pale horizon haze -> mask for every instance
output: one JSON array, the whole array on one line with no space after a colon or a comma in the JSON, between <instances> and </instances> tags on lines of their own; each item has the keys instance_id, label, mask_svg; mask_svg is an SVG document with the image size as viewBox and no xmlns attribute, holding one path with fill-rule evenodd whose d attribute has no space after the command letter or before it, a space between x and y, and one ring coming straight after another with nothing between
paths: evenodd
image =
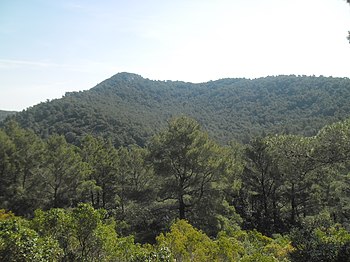
<instances>
[{"instance_id":1,"label":"pale horizon haze","mask_svg":"<svg viewBox=\"0 0 350 262\"><path fill-rule=\"evenodd\" d=\"M151 0L147 1L135 0L124 1L118 0L103 0L99 1L87 0L0 0L0 110L22 110L48 99L61 98L65 92L90 89L100 82L119 72L135 73L153 80L177 80L197 83L224 78L256 78L274 75L308 75L342 77L350 77L350 44L346 38L350 29L350 5L343 0L179 0Z\"/></svg>"}]
</instances>

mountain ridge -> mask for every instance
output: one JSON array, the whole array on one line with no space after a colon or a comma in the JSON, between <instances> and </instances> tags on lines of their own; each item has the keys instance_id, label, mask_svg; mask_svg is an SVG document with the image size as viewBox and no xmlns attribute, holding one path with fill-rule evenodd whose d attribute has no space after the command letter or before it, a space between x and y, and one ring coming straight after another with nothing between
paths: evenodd
<instances>
[{"instance_id":1,"label":"mountain ridge","mask_svg":"<svg viewBox=\"0 0 350 262\"><path fill-rule=\"evenodd\" d=\"M254 79L236 78L227 78L201 83L192 83L180 81L169 81L151 80L136 74L123 72L112 76L89 90L77 92L68 92L61 99L57 99L36 105L9 118L17 121L24 127L32 129L37 133L44 137L54 133L64 134L69 141L75 143L85 134L90 133L110 138L116 146L134 144L144 145L150 137L164 127L169 118L179 115L187 115L196 119L212 137L221 142L226 143L233 139L240 141L247 142L251 137L268 133L287 133L309 135L313 135L324 125L344 119L350 116L350 106L348 102L350 95L350 80L346 78L303 76L272 76Z\"/></svg>"},{"instance_id":2,"label":"mountain ridge","mask_svg":"<svg viewBox=\"0 0 350 262\"><path fill-rule=\"evenodd\" d=\"M7 116L12 115L16 113L17 113L17 111L1 110L0 111L0 122L7 118Z\"/></svg>"}]
</instances>

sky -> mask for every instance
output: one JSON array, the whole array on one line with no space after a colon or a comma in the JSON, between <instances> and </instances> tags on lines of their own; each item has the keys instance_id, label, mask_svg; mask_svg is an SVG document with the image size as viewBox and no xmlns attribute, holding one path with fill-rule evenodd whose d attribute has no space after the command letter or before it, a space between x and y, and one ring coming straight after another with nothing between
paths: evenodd
<instances>
[{"instance_id":1,"label":"sky","mask_svg":"<svg viewBox=\"0 0 350 262\"><path fill-rule=\"evenodd\" d=\"M0 0L0 110L22 110L41 102L62 97L64 92L86 90L119 72L135 73L153 80L178 80L197 83L224 78L257 78L272 75L308 75L342 77L350 77L350 45L346 37L350 27L350 6L343 0L146 0Z\"/></svg>"}]
</instances>

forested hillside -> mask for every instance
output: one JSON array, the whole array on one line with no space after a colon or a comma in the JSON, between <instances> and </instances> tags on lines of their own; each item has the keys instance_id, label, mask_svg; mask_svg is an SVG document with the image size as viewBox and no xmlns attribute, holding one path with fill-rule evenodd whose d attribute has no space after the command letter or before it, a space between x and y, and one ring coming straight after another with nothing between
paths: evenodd
<instances>
[{"instance_id":1,"label":"forested hillside","mask_svg":"<svg viewBox=\"0 0 350 262\"><path fill-rule=\"evenodd\" d=\"M3 121L7 116L12 115L16 113L15 111L10 111L0 110L0 121Z\"/></svg>"},{"instance_id":2,"label":"forested hillside","mask_svg":"<svg viewBox=\"0 0 350 262\"><path fill-rule=\"evenodd\" d=\"M172 118L166 126L152 137L144 148L134 145L126 147L116 147L108 140L90 135L83 136L79 146L68 144L64 136L53 135L44 140L30 130L21 128L16 122L8 121L0 131L0 261L168 261L254 261L309 262L318 261L349 262L350 246L350 172L350 119L325 126L315 136L307 137L300 135L273 135L253 139L249 144L231 143L227 146L222 146L209 137L198 122L185 116Z\"/></svg>"},{"instance_id":3,"label":"forested hillside","mask_svg":"<svg viewBox=\"0 0 350 262\"><path fill-rule=\"evenodd\" d=\"M164 127L169 118L183 114L195 118L211 136L221 143L226 143L234 139L245 142L257 135L274 133L287 134L315 135L317 131L325 125L347 118L350 114L350 80L346 78L335 78L304 76L281 76L261 78L252 80L246 79L224 79L198 84L187 83L178 81L152 81L135 74L119 73L87 91L67 93L62 99L58 99L36 105L20 113L13 117L22 127L31 129L44 138L56 133L65 135L67 140L76 144L86 134L99 135L110 138L115 146L133 144L143 145L150 137Z\"/></svg>"}]
</instances>

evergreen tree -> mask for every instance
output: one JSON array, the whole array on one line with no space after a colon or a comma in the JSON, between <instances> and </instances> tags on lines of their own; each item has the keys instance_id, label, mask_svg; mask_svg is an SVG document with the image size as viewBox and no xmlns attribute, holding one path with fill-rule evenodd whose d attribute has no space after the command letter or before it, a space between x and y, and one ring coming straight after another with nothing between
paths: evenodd
<instances>
[{"instance_id":1,"label":"evergreen tree","mask_svg":"<svg viewBox=\"0 0 350 262\"><path fill-rule=\"evenodd\" d=\"M167 129L155 136L149 145L150 154L150 158L153 164L159 185L159 199L169 204L170 211L175 207L178 213L177 217L181 219L189 219L197 222L200 227L206 224L215 227L218 208L223 204L223 198L221 185L221 181L225 176L229 176L233 163L223 149L210 139L206 133L201 130L199 125L195 120L182 116L171 120Z\"/></svg>"}]
</instances>

